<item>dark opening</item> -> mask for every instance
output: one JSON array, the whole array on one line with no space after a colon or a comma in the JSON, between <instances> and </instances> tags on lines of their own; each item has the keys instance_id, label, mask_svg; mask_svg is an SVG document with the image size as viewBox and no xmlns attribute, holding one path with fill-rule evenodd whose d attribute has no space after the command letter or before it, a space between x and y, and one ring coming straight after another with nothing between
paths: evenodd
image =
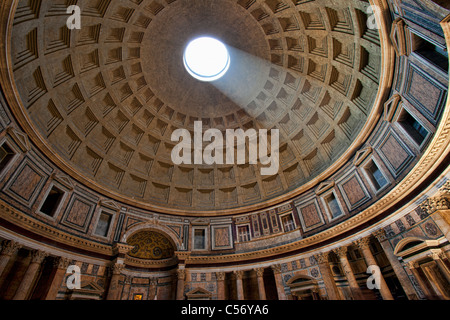
<instances>
[{"instance_id":1,"label":"dark opening","mask_svg":"<svg viewBox=\"0 0 450 320\"><path fill-rule=\"evenodd\" d=\"M374 161L370 161L367 166L366 169L369 174L371 180L377 191L378 190L379 190L387 184L387 182L385 178L378 167L375 163Z\"/></svg>"},{"instance_id":2,"label":"dark opening","mask_svg":"<svg viewBox=\"0 0 450 320\"><path fill-rule=\"evenodd\" d=\"M3 170L9 163L14 156L15 154L9 146L5 143L0 147L0 172L4 171Z\"/></svg>"},{"instance_id":3,"label":"dark opening","mask_svg":"<svg viewBox=\"0 0 450 320\"><path fill-rule=\"evenodd\" d=\"M447 50L416 35L413 35L414 43L414 52L422 57L435 66L446 72L450 71L449 70L449 59Z\"/></svg>"},{"instance_id":4,"label":"dark opening","mask_svg":"<svg viewBox=\"0 0 450 320\"><path fill-rule=\"evenodd\" d=\"M40 211L45 214L51 217L53 217L55 214L61 201L64 194L64 192L54 186L53 186L41 207Z\"/></svg>"},{"instance_id":5,"label":"dark opening","mask_svg":"<svg viewBox=\"0 0 450 320\"><path fill-rule=\"evenodd\" d=\"M404 110L398 121L399 123L416 143L420 146L428 135L428 131L412 116L405 110Z\"/></svg>"},{"instance_id":6,"label":"dark opening","mask_svg":"<svg viewBox=\"0 0 450 320\"><path fill-rule=\"evenodd\" d=\"M340 216L342 213L334 193L332 193L325 198L326 202L333 218Z\"/></svg>"},{"instance_id":7,"label":"dark opening","mask_svg":"<svg viewBox=\"0 0 450 320\"><path fill-rule=\"evenodd\" d=\"M109 214L102 212L98 221L95 233L97 235L105 237L108 235L110 225L112 218L113 217Z\"/></svg>"}]
</instances>

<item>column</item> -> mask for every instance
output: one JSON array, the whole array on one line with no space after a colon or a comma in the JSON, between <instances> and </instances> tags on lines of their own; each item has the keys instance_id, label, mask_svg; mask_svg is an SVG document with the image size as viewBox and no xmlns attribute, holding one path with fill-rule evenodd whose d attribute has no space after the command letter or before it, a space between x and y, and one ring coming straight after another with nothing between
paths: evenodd
<instances>
[{"instance_id":1,"label":"column","mask_svg":"<svg viewBox=\"0 0 450 320\"><path fill-rule=\"evenodd\" d=\"M106 298L108 300L119 300L122 290L122 286L120 285L121 273L125 267L125 263L126 255L133 247L133 246L123 243L114 243L112 249L113 254L116 258L113 265L111 267L110 271L112 272L112 276L110 282L110 284Z\"/></svg>"},{"instance_id":2,"label":"column","mask_svg":"<svg viewBox=\"0 0 450 320\"><path fill-rule=\"evenodd\" d=\"M48 300L55 300L56 298L64 278L71 261L70 259L60 257L60 258L54 261L54 267L57 268L49 289L49 290L45 299Z\"/></svg>"},{"instance_id":3,"label":"column","mask_svg":"<svg viewBox=\"0 0 450 320\"><path fill-rule=\"evenodd\" d=\"M417 262L413 261L410 261L406 263L406 265L411 272L415 278L425 296L427 300L432 300L436 299L435 293L433 291L422 277L420 273L417 269L419 267Z\"/></svg>"},{"instance_id":4,"label":"column","mask_svg":"<svg viewBox=\"0 0 450 320\"><path fill-rule=\"evenodd\" d=\"M334 250L335 254L338 256L342 267L345 273L350 288L353 296L353 299L358 300L364 300L362 293L352 269L347 257L347 247L343 246Z\"/></svg>"},{"instance_id":5,"label":"column","mask_svg":"<svg viewBox=\"0 0 450 320\"><path fill-rule=\"evenodd\" d=\"M440 190L443 194L439 196L431 198L426 199L420 206L423 211L431 217L441 230L449 242L450 240L450 201L448 197L450 196L450 181L447 181L444 185Z\"/></svg>"},{"instance_id":6,"label":"column","mask_svg":"<svg viewBox=\"0 0 450 320\"><path fill-rule=\"evenodd\" d=\"M364 257L366 263L368 267L372 265L378 266L377 265L376 261L370 249L369 244L370 239L367 237L355 241L355 245L360 249ZM394 299L387 285L383 276L380 271L379 280L380 278L380 292L384 300L394 300Z\"/></svg>"},{"instance_id":7,"label":"column","mask_svg":"<svg viewBox=\"0 0 450 320\"><path fill-rule=\"evenodd\" d=\"M450 272L445 263L445 262L442 260L446 258L445 254L441 249L435 250L437 249L431 249L431 253L428 256L434 260L437 265L443 276L447 279L448 283L450 283Z\"/></svg>"},{"instance_id":8,"label":"column","mask_svg":"<svg viewBox=\"0 0 450 320\"><path fill-rule=\"evenodd\" d=\"M8 275L9 271L7 267L9 262L13 259L19 250L22 246L22 245L14 241L10 240L8 241L4 241L3 244L0 256L0 287L7 275Z\"/></svg>"},{"instance_id":9,"label":"column","mask_svg":"<svg viewBox=\"0 0 450 320\"><path fill-rule=\"evenodd\" d=\"M417 294L409 278L397 257L394 252L388 240L387 239L386 234L384 229L380 229L373 233L373 234L378 240L396 275L403 289L409 300L417 300L418 298Z\"/></svg>"},{"instance_id":10,"label":"column","mask_svg":"<svg viewBox=\"0 0 450 320\"><path fill-rule=\"evenodd\" d=\"M243 275L243 271L241 270L235 270L233 272L236 278L236 282L237 298L239 300L244 300L243 279L242 281Z\"/></svg>"},{"instance_id":11,"label":"column","mask_svg":"<svg viewBox=\"0 0 450 320\"><path fill-rule=\"evenodd\" d=\"M324 253L320 253L314 256L318 263L319 267L328 295L329 300L342 300L334 279L329 263L328 258L329 253L328 252Z\"/></svg>"},{"instance_id":12,"label":"column","mask_svg":"<svg viewBox=\"0 0 450 320\"><path fill-rule=\"evenodd\" d=\"M124 300L129 300L129 295L131 287L131 285L133 277L129 275L125 275L124 282L123 293L121 299Z\"/></svg>"},{"instance_id":13,"label":"column","mask_svg":"<svg viewBox=\"0 0 450 320\"><path fill-rule=\"evenodd\" d=\"M275 281L279 300L286 300L286 296L285 292L282 278L281 273L281 265L277 264L278 265L272 265L271 267L274 273Z\"/></svg>"},{"instance_id":14,"label":"column","mask_svg":"<svg viewBox=\"0 0 450 320\"><path fill-rule=\"evenodd\" d=\"M225 300L225 276L226 276L225 272L216 272L217 285L218 299L219 300Z\"/></svg>"},{"instance_id":15,"label":"column","mask_svg":"<svg viewBox=\"0 0 450 320\"><path fill-rule=\"evenodd\" d=\"M184 291L186 275L186 271L183 266L183 268L182 269L178 269L177 272L177 280L178 278L177 285L177 289L176 300L184 300Z\"/></svg>"},{"instance_id":16,"label":"column","mask_svg":"<svg viewBox=\"0 0 450 320\"><path fill-rule=\"evenodd\" d=\"M150 280L150 291L153 291L153 293L150 297L149 295L149 300L158 300L158 287L157 289L158 279L153 277Z\"/></svg>"},{"instance_id":17,"label":"column","mask_svg":"<svg viewBox=\"0 0 450 320\"><path fill-rule=\"evenodd\" d=\"M120 286L121 273L125 266L122 261L117 261L111 266L112 275L108 292L106 299L109 300L119 300L120 295L122 287Z\"/></svg>"},{"instance_id":18,"label":"column","mask_svg":"<svg viewBox=\"0 0 450 320\"><path fill-rule=\"evenodd\" d=\"M253 270L255 270L257 277L258 289L259 295L259 299L262 300L266 300L266 296L264 282L263 276L264 272L264 268L256 268Z\"/></svg>"},{"instance_id":19,"label":"column","mask_svg":"<svg viewBox=\"0 0 450 320\"><path fill-rule=\"evenodd\" d=\"M28 296L33 285L41 265L44 260L48 254L45 252L36 250L31 253L32 257L31 262L27 269L23 278L12 300L25 300Z\"/></svg>"}]
</instances>

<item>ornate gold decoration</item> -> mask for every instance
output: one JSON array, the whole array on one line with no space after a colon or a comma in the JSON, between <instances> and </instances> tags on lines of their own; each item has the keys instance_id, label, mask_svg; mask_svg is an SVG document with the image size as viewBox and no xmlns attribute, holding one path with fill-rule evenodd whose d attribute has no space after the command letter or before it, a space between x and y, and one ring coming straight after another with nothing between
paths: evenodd
<instances>
[{"instance_id":1,"label":"ornate gold decoration","mask_svg":"<svg viewBox=\"0 0 450 320\"><path fill-rule=\"evenodd\" d=\"M127 252L129 256L134 258L154 260L168 259L174 256L175 249L170 241L165 236L160 233L152 231L143 231L135 234L128 238L127 243L134 248Z\"/></svg>"}]
</instances>

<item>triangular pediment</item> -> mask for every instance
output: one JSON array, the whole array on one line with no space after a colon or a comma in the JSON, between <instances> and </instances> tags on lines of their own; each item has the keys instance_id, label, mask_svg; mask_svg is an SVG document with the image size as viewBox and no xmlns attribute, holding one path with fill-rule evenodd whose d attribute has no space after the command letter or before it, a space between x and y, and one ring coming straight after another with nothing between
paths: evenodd
<instances>
[{"instance_id":1,"label":"triangular pediment","mask_svg":"<svg viewBox=\"0 0 450 320\"><path fill-rule=\"evenodd\" d=\"M334 187L335 183L334 181L324 181L326 182L322 182L315 191L317 195L321 194L330 189Z\"/></svg>"},{"instance_id":2,"label":"triangular pediment","mask_svg":"<svg viewBox=\"0 0 450 320\"><path fill-rule=\"evenodd\" d=\"M191 292L186 293L186 296L193 298L198 297L208 297L212 295L211 292L210 292L203 288L199 287L197 287L190 291Z\"/></svg>"},{"instance_id":3,"label":"triangular pediment","mask_svg":"<svg viewBox=\"0 0 450 320\"><path fill-rule=\"evenodd\" d=\"M24 133L19 131L14 128L11 127L7 129L7 131L23 152L27 152L31 149L31 145L28 136Z\"/></svg>"},{"instance_id":4,"label":"triangular pediment","mask_svg":"<svg viewBox=\"0 0 450 320\"><path fill-rule=\"evenodd\" d=\"M102 200L101 202L101 206L103 206L107 208L111 209L115 211L120 211L120 208L115 201L109 200Z\"/></svg>"},{"instance_id":5,"label":"triangular pediment","mask_svg":"<svg viewBox=\"0 0 450 320\"><path fill-rule=\"evenodd\" d=\"M372 147L366 147L363 149L358 151L355 156L353 163L356 166L358 166L372 153L373 149Z\"/></svg>"},{"instance_id":6,"label":"triangular pediment","mask_svg":"<svg viewBox=\"0 0 450 320\"><path fill-rule=\"evenodd\" d=\"M210 221L208 220L210 219L199 218L197 219L196 219L192 221L191 222L192 225L208 225Z\"/></svg>"},{"instance_id":7,"label":"triangular pediment","mask_svg":"<svg viewBox=\"0 0 450 320\"><path fill-rule=\"evenodd\" d=\"M61 174L55 174L53 177L54 181L55 180L70 190L73 190L74 188L74 186L72 182L68 176Z\"/></svg>"},{"instance_id":8,"label":"triangular pediment","mask_svg":"<svg viewBox=\"0 0 450 320\"><path fill-rule=\"evenodd\" d=\"M384 105L384 120L390 122L391 122L396 110L398 106L401 101L401 96L397 94L394 94Z\"/></svg>"}]
</instances>

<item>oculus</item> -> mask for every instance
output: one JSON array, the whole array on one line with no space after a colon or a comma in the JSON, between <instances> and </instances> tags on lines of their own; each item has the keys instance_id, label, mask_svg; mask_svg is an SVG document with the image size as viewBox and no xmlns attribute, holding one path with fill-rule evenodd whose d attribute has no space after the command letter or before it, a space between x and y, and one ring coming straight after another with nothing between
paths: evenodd
<instances>
[{"instance_id":1,"label":"oculus","mask_svg":"<svg viewBox=\"0 0 450 320\"><path fill-rule=\"evenodd\" d=\"M224 76L230 67L231 59L228 51L225 45L220 41L211 37L200 37L190 41L185 50L183 58L185 68L191 76L198 80L206 82L211 82L219 79Z\"/></svg>"}]
</instances>

